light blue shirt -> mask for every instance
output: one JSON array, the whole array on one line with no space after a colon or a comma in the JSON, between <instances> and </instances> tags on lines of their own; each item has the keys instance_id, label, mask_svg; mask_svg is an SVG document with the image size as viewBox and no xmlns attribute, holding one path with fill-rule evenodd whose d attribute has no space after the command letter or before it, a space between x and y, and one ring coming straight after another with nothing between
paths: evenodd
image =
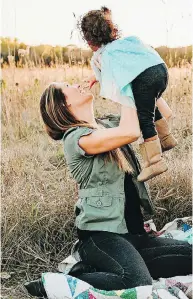
<instances>
[{"instance_id":1,"label":"light blue shirt","mask_svg":"<svg viewBox=\"0 0 193 299\"><path fill-rule=\"evenodd\" d=\"M91 66L95 74L96 78L100 84L100 96L111 99L112 100L131 107L135 107L134 95L133 95L131 83L136 77L148 68L165 62L163 60L160 56L152 47L148 45L143 43L138 37L132 36L123 39L119 39L112 42L98 49L94 54L91 60ZM99 59L100 57L101 70L96 66L94 61Z\"/></svg>"}]
</instances>

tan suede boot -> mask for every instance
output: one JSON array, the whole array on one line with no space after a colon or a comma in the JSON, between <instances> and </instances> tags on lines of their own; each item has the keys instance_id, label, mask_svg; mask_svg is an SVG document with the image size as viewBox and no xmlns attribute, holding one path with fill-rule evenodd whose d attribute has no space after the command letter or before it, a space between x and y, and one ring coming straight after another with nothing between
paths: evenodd
<instances>
[{"instance_id":1,"label":"tan suede boot","mask_svg":"<svg viewBox=\"0 0 193 299\"><path fill-rule=\"evenodd\" d=\"M162 155L161 146L159 138L156 139L156 140L145 142L140 145L140 149L144 162L144 167L143 169L137 178L138 181L143 182L144 182L164 172L168 169L166 162L163 160Z\"/></svg>"},{"instance_id":2,"label":"tan suede boot","mask_svg":"<svg viewBox=\"0 0 193 299\"><path fill-rule=\"evenodd\" d=\"M155 122L156 129L158 133L158 136L160 140L162 149L162 152L169 150L175 147L178 143L177 141L172 134L170 130L169 125L165 118L163 118Z\"/></svg>"}]
</instances>

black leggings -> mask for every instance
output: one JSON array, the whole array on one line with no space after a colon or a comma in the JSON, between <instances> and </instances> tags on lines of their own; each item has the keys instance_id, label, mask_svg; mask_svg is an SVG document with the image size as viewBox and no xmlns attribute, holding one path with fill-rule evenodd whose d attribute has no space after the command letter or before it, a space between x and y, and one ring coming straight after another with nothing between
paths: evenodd
<instances>
[{"instance_id":1,"label":"black leggings","mask_svg":"<svg viewBox=\"0 0 193 299\"><path fill-rule=\"evenodd\" d=\"M163 238L153 237L146 234L142 235L132 235L130 234L120 235L108 232L97 232L92 234L87 240L83 241L79 249L80 255L84 263L92 266L94 270L89 273L84 273L77 276L80 279L90 284L96 288L106 290L115 290L131 288L133 287L152 284L152 278L156 279L160 277L170 277L180 275L187 275L192 273L192 247L186 242Z\"/></svg>"},{"instance_id":2,"label":"black leggings","mask_svg":"<svg viewBox=\"0 0 193 299\"><path fill-rule=\"evenodd\" d=\"M156 131L154 122L162 118L161 114L156 106L156 100L161 97L162 94L165 90L167 86L168 82L168 72L167 67L163 63L158 65L154 66L147 69L132 81L132 88L135 100L140 126L144 139L146 139L157 135L157 131Z\"/></svg>"}]
</instances>

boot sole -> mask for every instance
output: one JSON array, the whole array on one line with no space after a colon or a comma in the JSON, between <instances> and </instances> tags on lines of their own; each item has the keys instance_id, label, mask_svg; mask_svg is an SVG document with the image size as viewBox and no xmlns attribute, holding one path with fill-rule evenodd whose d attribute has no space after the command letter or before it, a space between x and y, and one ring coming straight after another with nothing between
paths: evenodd
<instances>
[{"instance_id":1,"label":"boot sole","mask_svg":"<svg viewBox=\"0 0 193 299\"><path fill-rule=\"evenodd\" d=\"M170 142L167 142L167 139L163 140L161 140L161 144L162 152L170 150L177 146L178 144L177 140L174 138L170 138ZM165 142L165 147L164 145Z\"/></svg>"},{"instance_id":2,"label":"boot sole","mask_svg":"<svg viewBox=\"0 0 193 299\"><path fill-rule=\"evenodd\" d=\"M177 142L175 145L170 146L163 148L165 147L160 147L162 148L162 152L168 151L172 149L177 146Z\"/></svg>"},{"instance_id":3,"label":"boot sole","mask_svg":"<svg viewBox=\"0 0 193 299\"><path fill-rule=\"evenodd\" d=\"M140 182L145 182L167 171L168 169L168 168L164 161L160 161L148 167L150 170L151 171L152 169L152 174L151 172L149 175L144 178L140 178L141 173L137 178L137 180ZM159 170L157 170L153 171L153 169L156 164L156 168L159 168ZM142 171L143 173L143 170Z\"/></svg>"}]
</instances>

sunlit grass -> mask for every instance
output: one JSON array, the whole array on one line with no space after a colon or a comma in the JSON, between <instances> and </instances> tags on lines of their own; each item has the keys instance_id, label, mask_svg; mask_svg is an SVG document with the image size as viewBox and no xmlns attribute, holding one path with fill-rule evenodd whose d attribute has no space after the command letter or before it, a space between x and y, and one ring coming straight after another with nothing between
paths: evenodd
<instances>
[{"instance_id":1,"label":"sunlit grass","mask_svg":"<svg viewBox=\"0 0 193 299\"><path fill-rule=\"evenodd\" d=\"M8 68L3 70L2 95L2 133L3 137L2 156L2 234L3 268L7 271L16 271L15 279L20 275L28 279L39 277L40 272L44 271L55 270L58 262L68 254L75 237L73 206L77 198L76 184L68 171L63 155L63 150L61 142L54 142L46 135L40 118L39 107L40 96L47 84L53 81L61 81L80 82L92 72L86 68L62 68L36 68L30 69L26 68L16 69ZM170 82L164 96L172 109L175 117L172 122L173 132L179 143L177 147L164 155L169 167L168 171L150 182L150 187L153 200L157 206L165 209L158 209L154 219L159 229L166 222L178 217L191 215L191 179L192 175L191 160L191 68L174 68L170 71ZM120 107L108 100L101 99L98 95L99 88L97 85L94 89L95 99L95 108L96 116L119 112Z\"/></svg>"}]
</instances>

